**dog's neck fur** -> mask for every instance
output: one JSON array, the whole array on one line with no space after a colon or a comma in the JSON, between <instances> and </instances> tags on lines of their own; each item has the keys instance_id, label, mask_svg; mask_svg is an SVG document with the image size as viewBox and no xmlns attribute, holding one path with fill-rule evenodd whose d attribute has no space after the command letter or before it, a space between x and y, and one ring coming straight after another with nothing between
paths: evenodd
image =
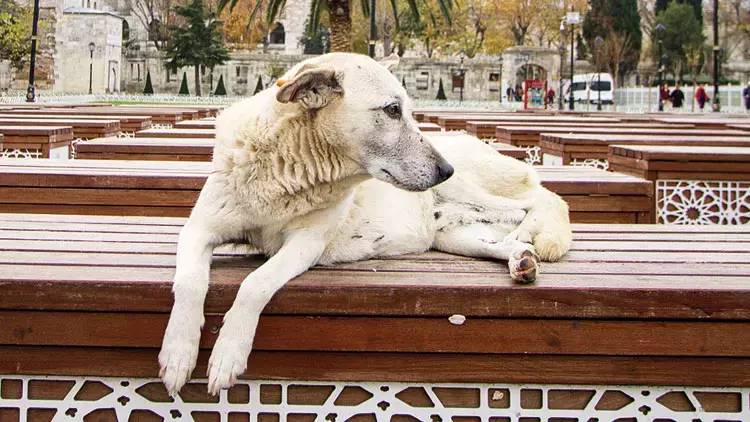
<instances>
[{"instance_id":1,"label":"dog's neck fur","mask_svg":"<svg viewBox=\"0 0 750 422\"><path fill-rule=\"evenodd\" d=\"M328 140L336 139L336 127L326 124L302 107L295 104L285 105L277 103L267 108L258 109L255 116L231 116L232 110L217 121L217 141L214 153L214 165L217 172L224 175L231 189L242 196L244 201L261 213L273 210L282 219L296 216L331 205L344 199L357 185L370 177L360 165Z\"/></svg>"}]
</instances>

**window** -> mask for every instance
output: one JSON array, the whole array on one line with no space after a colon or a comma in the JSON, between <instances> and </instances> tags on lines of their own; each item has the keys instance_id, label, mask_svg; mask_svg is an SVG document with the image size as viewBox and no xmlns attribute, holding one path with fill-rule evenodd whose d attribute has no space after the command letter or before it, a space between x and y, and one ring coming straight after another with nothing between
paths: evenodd
<instances>
[{"instance_id":1,"label":"window","mask_svg":"<svg viewBox=\"0 0 750 422\"><path fill-rule=\"evenodd\" d=\"M240 76L240 71L241 71L239 66L236 66L235 71L236 69L236 77L239 78Z\"/></svg>"},{"instance_id":2,"label":"window","mask_svg":"<svg viewBox=\"0 0 750 422\"><path fill-rule=\"evenodd\" d=\"M429 72L427 71L421 71L416 77L416 89L419 90L428 90L429 84Z\"/></svg>"},{"instance_id":3,"label":"window","mask_svg":"<svg viewBox=\"0 0 750 422\"><path fill-rule=\"evenodd\" d=\"M600 81L594 80L591 84L591 90L596 91L607 91L611 90L611 83L608 81Z\"/></svg>"},{"instance_id":4,"label":"window","mask_svg":"<svg viewBox=\"0 0 750 422\"><path fill-rule=\"evenodd\" d=\"M285 29L281 23L277 23L273 30L269 33L269 44L285 44Z\"/></svg>"},{"instance_id":5,"label":"window","mask_svg":"<svg viewBox=\"0 0 750 422\"><path fill-rule=\"evenodd\" d=\"M498 72L491 72L488 79L489 81L489 91L492 92L498 92L500 88L499 82L500 80L500 73Z\"/></svg>"},{"instance_id":6,"label":"window","mask_svg":"<svg viewBox=\"0 0 750 422\"><path fill-rule=\"evenodd\" d=\"M573 82L572 85L572 90L575 91L582 91L586 90L586 82Z\"/></svg>"}]
</instances>

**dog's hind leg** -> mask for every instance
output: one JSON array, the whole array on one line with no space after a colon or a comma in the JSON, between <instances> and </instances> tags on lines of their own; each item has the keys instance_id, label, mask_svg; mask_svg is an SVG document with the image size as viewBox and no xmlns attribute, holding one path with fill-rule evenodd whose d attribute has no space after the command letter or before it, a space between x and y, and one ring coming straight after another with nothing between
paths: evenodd
<instances>
[{"instance_id":1,"label":"dog's hind leg","mask_svg":"<svg viewBox=\"0 0 750 422\"><path fill-rule=\"evenodd\" d=\"M442 251L459 255L502 260L507 260L511 276L514 281L522 283L529 283L534 282L539 271L539 267L533 245L506 237L505 238L489 225L479 224L471 224L471 225L448 227L436 233L433 248Z\"/></svg>"}]
</instances>

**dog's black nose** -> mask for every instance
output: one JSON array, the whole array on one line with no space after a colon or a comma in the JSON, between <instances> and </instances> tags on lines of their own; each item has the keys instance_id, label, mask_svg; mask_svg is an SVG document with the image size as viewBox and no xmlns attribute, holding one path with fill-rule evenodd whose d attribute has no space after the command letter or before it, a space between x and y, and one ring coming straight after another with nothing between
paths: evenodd
<instances>
[{"instance_id":1,"label":"dog's black nose","mask_svg":"<svg viewBox=\"0 0 750 422\"><path fill-rule=\"evenodd\" d=\"M438 167L439 183L443 182L450 178L454 174L454 167L444 160L441 160L436 167Z\"/></svg>"}]
</instances>

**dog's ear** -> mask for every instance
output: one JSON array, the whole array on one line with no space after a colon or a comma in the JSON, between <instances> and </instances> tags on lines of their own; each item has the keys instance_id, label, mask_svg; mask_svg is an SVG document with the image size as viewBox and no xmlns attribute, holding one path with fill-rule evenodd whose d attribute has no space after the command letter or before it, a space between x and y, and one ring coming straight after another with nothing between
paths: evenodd
<instances>
[{"instance_id":1,"label":"dog's ear","mask_svg":"<svg viewBox=\"0 0 750 422\"><path fill-rule=\"evenodd\" d=\"M390 55L380 60L379 63L385 67L390 71L391 71L397 67L400 61L400 57L395 53L391 53Z\"/></svg>"},{"instance_id":2,"label":"dog's ear","mask_svg":"<svg viewBox=\"0 0 750 422\"><path fill-rule=\"evenodd\" d=\"M276 82L280 88L276 95L277 101L282 103L297 102L308 108L314 109L323 107L328 104L333 97L339 95L343 95L343 89L339 81L339 76L336 71L330 68L322 67L307 68L303 67L290 81L280 80Z\"/></svg>"}]
</instances>

